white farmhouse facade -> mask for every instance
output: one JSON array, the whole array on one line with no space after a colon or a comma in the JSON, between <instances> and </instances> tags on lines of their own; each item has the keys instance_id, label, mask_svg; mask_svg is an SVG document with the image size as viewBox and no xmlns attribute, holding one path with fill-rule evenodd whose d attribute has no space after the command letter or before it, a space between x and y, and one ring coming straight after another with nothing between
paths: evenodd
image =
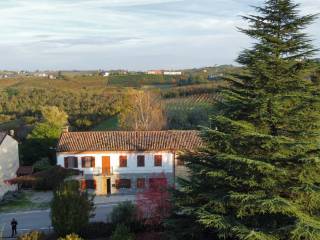
<instances>
[{"instance_id":1,"label":"white farmhouse facade","mask_svg":"<svg viewBox=\"0 0 320 240\"><path fill-rule=\"evenodd\" d=\"M4 132L0 132L0 201L6 192L10 191L14 191L18 188L17 187L16 185L11 185L6 183L6 180L11 179L16 177L16 173L19 167L19 162L18 143L13 137L8 134Z\"/></svg>"},{"instance_id":2,"label":"white farmhouse facade","mask_svg":"<svg viewBox=\"0 0 320 240\"><path fill-rule=\"evenodd\" d=\"M79 179L83 188L94 189L97 195L101 195L119 193L133 193L143 189L155 179L166 177L169 183L174 184L176 177L186 172L184 164L177 159L177 153L182 150L191 150L201 146L201 140L197 131L149 131L135 132L111 131L109 132L71 132L63 133L59 141L57 149L57 164L63 167L77 169L84 173Z\"/></svg>"}]
</instances>

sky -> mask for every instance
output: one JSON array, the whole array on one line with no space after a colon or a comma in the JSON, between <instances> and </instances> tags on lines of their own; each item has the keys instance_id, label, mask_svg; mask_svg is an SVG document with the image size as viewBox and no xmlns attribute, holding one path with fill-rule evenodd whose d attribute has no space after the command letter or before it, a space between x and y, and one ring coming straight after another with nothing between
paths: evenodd
<instances>
[{"instance_id":1,"label":"sky","mask_svg":"<svg viewBox=\"0 0 320 240\"><path fill-rule=\"evenodd\" d=\"M227 64L233 64L238 54L244 49L250 47L253 41L237 31L237 27L245 27L246 23L241 19L241 15L246 15L254 12L250 6L255 5L259 6L263 4L263 0L0 0L0 69L13 70L73 70L110 69L144 70L153 69L179 69ZM301 4L301 14L320 13L320 0L295 0ZM314 40L314 45L320 49L320 19L306 30Z\"/></svg>"}]
</instances>

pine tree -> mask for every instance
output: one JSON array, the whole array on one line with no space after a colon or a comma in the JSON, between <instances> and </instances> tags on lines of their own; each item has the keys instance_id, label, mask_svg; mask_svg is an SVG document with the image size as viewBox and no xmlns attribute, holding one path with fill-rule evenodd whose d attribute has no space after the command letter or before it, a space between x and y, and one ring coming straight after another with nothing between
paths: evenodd
<instances>
[{"instance_id":1,"label":"pine tree","mask_svg":"<svg viewBox=\"0 0 320 240\"><path fill-rule=\"evenodd\" d=\"M317 17L313 15L299 16L298 6L290 0L268 0L263 7L255 7L258 14L244 17L249 23L249 28L239 30L256 40L254 46L240 54L238 62L244 66L244 73L230 77L228 88L222 90L223 100L216 105L218 113L210 120L212 128L203 130L202 134L205 145L200 151L184 153L181 157L190 169L190 179L181 181L181 188L174 193L176 214L171 220L175 226L182 226L187 229L217 236L222 239L273 240L277 239L310 240L320 239L320 116L320 105L319 86L308 76L315 65L310 59L316 51L313 47L310 38L302 31ZM191 223L187 227L187 218ZM201 239L196 235L193 239Z\"/></svg>"}]
</instances>

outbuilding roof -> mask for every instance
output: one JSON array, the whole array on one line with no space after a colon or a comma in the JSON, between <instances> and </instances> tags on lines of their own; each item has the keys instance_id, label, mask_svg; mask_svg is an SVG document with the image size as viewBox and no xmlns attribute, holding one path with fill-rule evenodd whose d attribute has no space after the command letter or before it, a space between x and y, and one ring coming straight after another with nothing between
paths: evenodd
<instances>
[{"instance_id":1,"label":"outbuilding roof","mask_svg":"<svg viewBox=\"0 0 320 240\"><path fill-rule=\"evenodd\" d=\"M150 151L173 150L192 150L202 146L202 141L198 131L104 131L102 132L68 132L62 133L57 146L57 152L67 152L90 151Z\"/></svg>"}]
</instances>

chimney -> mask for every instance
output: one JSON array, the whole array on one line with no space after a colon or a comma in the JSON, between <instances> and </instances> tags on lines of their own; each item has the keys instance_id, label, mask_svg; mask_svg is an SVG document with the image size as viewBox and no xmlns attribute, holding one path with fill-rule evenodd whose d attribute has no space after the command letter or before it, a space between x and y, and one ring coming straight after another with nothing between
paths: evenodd
<instances>
[{"instance_id":1,"label":"chimney","mask_svg":"<svg viewBox=\"0 0 320 240\"><path fill-rule=\"evenodd\" d=\"M13 137L14 137L15 133L16 132L12 129L10 130L9 131L9 135Z\"/></svg>"},{"instance_id":2,"label":"chimney","mask_svg":"<svg viewBox=\"0 0 320 240\"><path fill-rule=\"evenodd\" d=\"M66 127L65 125L62 129L63 134L64 133L68 133L69 131L69 126L67 125Z\"/></svg>"}]
</instances>

